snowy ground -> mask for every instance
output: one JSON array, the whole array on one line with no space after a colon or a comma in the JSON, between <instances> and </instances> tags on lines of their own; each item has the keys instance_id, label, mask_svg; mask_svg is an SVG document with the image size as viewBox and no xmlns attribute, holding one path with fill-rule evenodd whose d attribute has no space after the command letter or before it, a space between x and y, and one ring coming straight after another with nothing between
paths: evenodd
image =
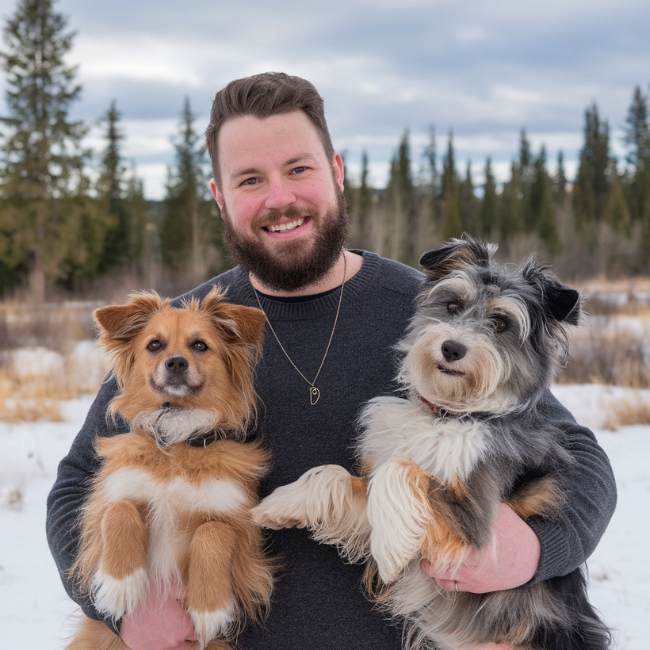
<instances>
[{"instance_id":1,"label":"snowy ground","mask_svg":"<svg viewBox=\"0 0 650 650\"><path fill-rule=\"evenodd\" d=\"M54 479L57 463L67 450L88 409L91 398L64 403L65 422L15 425L0 424L0 648L9 650L62 649L74 625L75 607L64 593L46 543L44 529L46 495ZM615 433L602 431L603 402L626 395L623 389L594 386L558 386L553 390L580 422L594 428L614 467L619 487L619 504L611 524L589 564L591 598L609 625L615 629L616 647L622 650L645 650L649 647L646 630L650 615L650 563L643 560L650 532L650 472L647 467L650 450L650 427L627 427Z\"/></svg>"}]
</instances>

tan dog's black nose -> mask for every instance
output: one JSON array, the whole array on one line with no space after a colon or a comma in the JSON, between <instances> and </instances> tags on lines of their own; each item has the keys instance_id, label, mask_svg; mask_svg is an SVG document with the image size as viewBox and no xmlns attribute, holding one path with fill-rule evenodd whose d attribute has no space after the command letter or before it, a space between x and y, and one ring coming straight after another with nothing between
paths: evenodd
<instances>
[{"instance_id":1,"label":"tan dog's black nose","mask_svg":"<svg viewBox=\"0 0 650 650\"><path fill-rule=\"evenodd\" d=\"M176 356L170 358L165 361L165 366L167 370L171 373L176 374L181 374L185 372L189 366L188 362L184 357L180 356Z\"/></svg>"}]
</instances>

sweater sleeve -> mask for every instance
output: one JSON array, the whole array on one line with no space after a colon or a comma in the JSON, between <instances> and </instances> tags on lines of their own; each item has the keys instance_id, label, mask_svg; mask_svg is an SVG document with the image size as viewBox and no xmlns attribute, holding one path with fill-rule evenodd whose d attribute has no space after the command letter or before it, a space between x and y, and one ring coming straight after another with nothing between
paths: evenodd
<instances>
[{"instance_id":1,"label":"sweater sleeve","mask_svg":"<svg viewBox=\"0 0 650 650\"><path fill-rule=\"evenodd\" d=\"M59 464L56 479L47 499L46 533L49 545L65 589L71 598L78 603L87 616L99 620L105 620L97 612L86 594L82 593L70 577L69 572L79 546L81 511L89 492L92 479L99 467L100 461L96 454L94 445L96 436L112 435L127 430L122 424L113 424L107 416L107 406L115 394L117 386L113 378L103 384L91 407L84 423L76 437L68 453ZM113 621L105 621L116 633L118 629Z\"/></svg>"},{"instance_id":2,"label":"sweater sleeve","mask_svg":"<svg viewBox=\"0 0 650 650\"><path fill-rule=\"evenodd\" d=\"M566 448L575 461L569 470L566 483L567 497L559 517L551 520L538 517L529 518L528 523L539 538L541 546L541 556L537 572L532 583L568 574L585 562L594 550L613 514L617 497L615 481L610 463L605 453L590 430L577 424L572 416L549 391L542 402L542 413L565 433Z\"/></svg>"}]
</instances>

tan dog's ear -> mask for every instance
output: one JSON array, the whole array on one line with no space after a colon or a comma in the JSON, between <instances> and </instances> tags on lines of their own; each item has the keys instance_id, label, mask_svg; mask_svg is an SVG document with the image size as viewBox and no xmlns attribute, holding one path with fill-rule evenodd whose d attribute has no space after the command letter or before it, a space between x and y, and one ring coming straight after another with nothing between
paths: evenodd
<instances>
[{"instance_id":1,"label":"tan dog's ear","mask_svg":"<svg viewBox=\"0 0 650 650\"><path fill-rule=\"evenodd\" d=\"M130 345L134 337L145 327L151 316L169 303L168 299L163 299L155 292L141 292L131 294L131 302L121 305L112 305L96 309L93 315L99 331L99 342L114 359L114 369L118 382L122 383L133 362L133 354Z\"/></svg>"},{"instance_id":2,"label":"tan dog's ear","mask_svg":"<svg viewBox=\"0 0 650 650\"><path fill-rule=\"evenodd\" d=\"M217 287L213 287L200 303L200 308L210 314L214 324L227 342L234 343L243 343L253 348L257 354L261 354L265 324L265 313L259 309L225 302L223 292Z\"/></svg>"}]
</instances>

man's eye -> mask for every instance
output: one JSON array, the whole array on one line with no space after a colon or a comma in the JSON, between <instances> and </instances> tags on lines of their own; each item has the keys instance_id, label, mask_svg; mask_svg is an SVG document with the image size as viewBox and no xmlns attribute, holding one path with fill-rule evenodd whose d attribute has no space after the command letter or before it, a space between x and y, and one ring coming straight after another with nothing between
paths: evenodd
<instances>
[{"instance_id":1,"label":"man's eye","mask_svg":"<svg viewBox=\"0 0 650 650\"><path fill-rule=\"evenodd\" d=\"M206 343L200 340L197 340L191 344L191 348L195 351L199 352L203 352L207 351L208 347Z\"/></svg>"},{"instance_id":2,"label":"man's eye","mask_svg":"<svg viewBox=\"0 0 650 650\"><path fill-rule=\"evenodd\" d=\"M509 327L509 321L507 317L503 316L494 316L492 319L494 324L494 328L497 333L501 333L506 331Z\"/></svg>"},{"instance_id":3,"label":"man's eye","mask_svg":"<svg viewBox=\"0 0 650 650\"><path fill-rule=\"evenodd\" d=\"M157 339L153 339L147 344L146 349L151 352L156 352L162 349L163 345L161 341Z\"/></svg>"},{"instance_id":4,"label":"man's eye","mask_svg":"<svg viewBox=\"0 0 650 650\"><path fill-rule=\"evenodd\" d=\"M309 167L305 166L299 166L292 168L291 173L291 174L296 175L302 174L303 173L309 169Z\"/></svg>"},{"instance_id":5,"label":"man's eye","mask_svg":"<svg viewBox=\"0 0 650 650\"><path fill-rule=\"evenodd\" d=\"M256 185L258 181L258 177L249 177L240 182L239 186L243 186L245 185L252 186Z\"/></svg>"},{"instance_id":6,"label":"man's eye","mask_svg":"<svg viewBox=\"0 0 650 650\"><path fill-rule=\"evenodd\" d=\"M463 305L460 301L452 301L447 303L447 310L449 314L454 315L458 314L462 311Z\"/></svg>"}]
</instances>

